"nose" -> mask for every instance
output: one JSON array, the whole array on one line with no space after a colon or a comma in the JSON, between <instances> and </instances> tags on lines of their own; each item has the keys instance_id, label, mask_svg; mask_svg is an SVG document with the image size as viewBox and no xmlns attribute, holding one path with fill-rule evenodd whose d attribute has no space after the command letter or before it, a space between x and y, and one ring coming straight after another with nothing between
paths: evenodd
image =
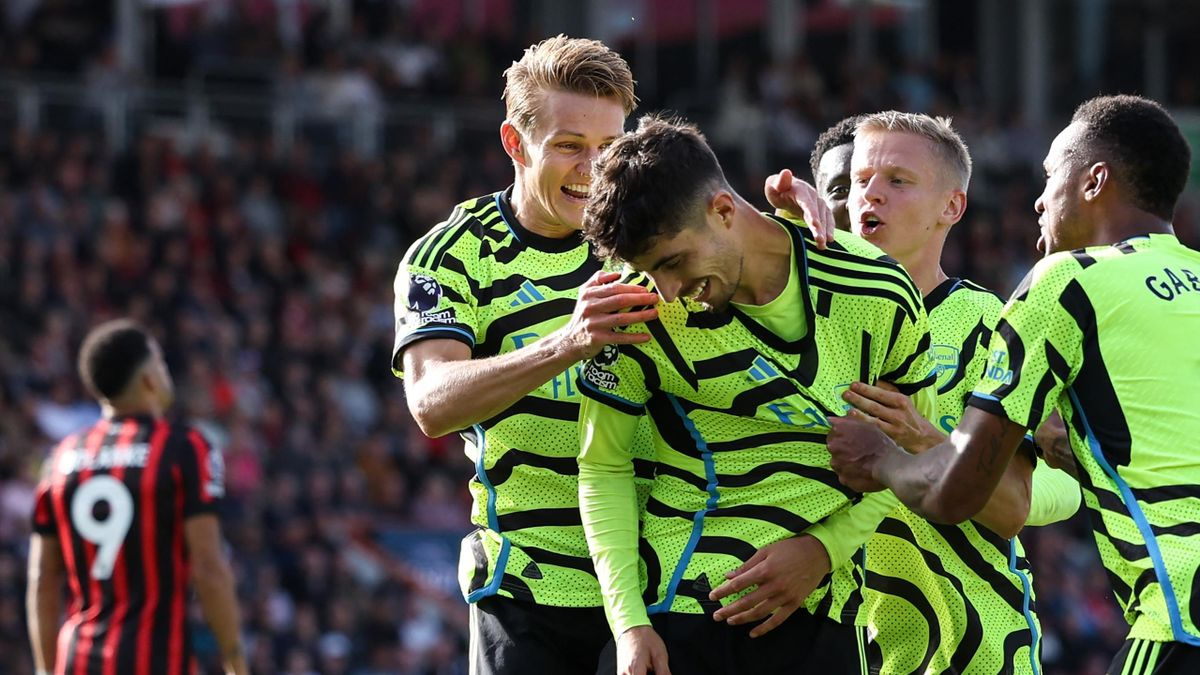
<instances>
[{"instance_id":1,"label":"nose","mask_svg":"<svg viewBox=\"0 0 1200 675\"><path fill-rule=\"evenodd\" d=\"M880 204L884 202L884 198L880 182L884 179L877 175L870 178L863 191L863 198L870 204Z\"/></svg>"},{"instance_id":2,"label":"nose","mask_svg":"<svg viewBox=\"0 0 1200 675\"><path fill-rule=\"evenodd\" d=\"M1039 197L1035 200L1034 209L1037 214L1041 215L1045 210L1044 195L1039 195Z\"/></svg>"},{"instance_id":3,"label":"nose","mask_svg":"<svg viewBox=\"0 0 1200 675\"><path fill-rule=\"evenodd\" d=\"M597 148L590 148L581 157L575 168L578 173L585 178L589 178L592 172L592 168L602 151Z\"/></svg>"},{"instance_id":4,"label":"nose","mask_svg":"<svg viewBox=\"0 0 1200 675\"><path fill-rule=\"evenodd\" d=\"M676 300L682 288L682 282L679 280L666 275L659 274L657 275L650 275L656 290L663 302L670 303Z\"/></svg>"}]
</instances>

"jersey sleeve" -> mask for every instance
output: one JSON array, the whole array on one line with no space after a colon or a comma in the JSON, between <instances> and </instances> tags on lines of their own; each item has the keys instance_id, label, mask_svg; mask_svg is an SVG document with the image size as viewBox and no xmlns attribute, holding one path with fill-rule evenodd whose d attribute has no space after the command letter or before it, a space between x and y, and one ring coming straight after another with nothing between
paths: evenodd
<instances>
[{"instance_id":1,"label":"jersey sleeve","mask_svg":"<svg viewBox=\"0 0 1200 675\"><path fill-rule=\"evenodd\" d=\"M32 525L32 531L45 536L56 536L58 531L53 505L52 485L48 479L42 479L36 487Z\"/></svg>"},{"instance_id":2,"label":"jersey sleeve","mask_svg":"<svg viewBox=\"0 0 1200 675\"><path fill-rule=\"evenodd\" d=\"M403 376L401 355L407 346L423 339L451 339L474 348L479 328L476 297L472 291L473 277L472 265L478 265L478 260L469 260L465 252L472 249L464 243L440 255L436 267L422 265L425 239L414 244L399 267L394 280L396 329L392 361L393 373L399 377Z\"/></svg>"},{"instance_id":3,"label":"jersey sleeve","mask_svg":"<svg viewBox=\"0 0 1200 675\"><path fill-rule=\"evenodd\" d=\"M882 522L899 504L899 500L890 490L867 494L857 503L846 506L810 527L805 533L812 536L822 543L830 559L830 569L835 569L847 563L853 555L872 535Z\"/></svg>"},{"instance_id":4,"label":"jersey sleeve","mask_svg":"<svg viewBox=\"0 0 1200 675\"><path fill-rule=\"evenodd\" d=\"M901 393L911 396L925 388L932 389L936 376L929 354L931 339L927 315L923 307L919 306L909 308L897 307L891 330L892 336L879 379L893 383Z\"/></svg>"},{"instance_id":5,"label":"jersey sleeve","mask_svg":"<svg viewBox=\"0 0 1200 675\"><path fill-rule=\"evenodd\" d=\"M1068 252L1043 259L1033 268L1004 309L991 340L984 376L968 400L968 404L1009 420L1028 429L1037 429L1050 413L1063 390L1073 382L1082 361L1083 334L1070 308L1077 304L1071 300L1085 293L1075 280L1079 265Z\"/></svg>"},{"instance_id":6,"label":"jersey sleeve","mask_svg":"<svg viewBox=\"0 0 1200 675\"><path fill-rule=\"evenodd\" d=\"M186 429L178 443L179 453L177 458L184 495L184 518L216 512L218 506L225 493L225 471L222 453L207 441L200 432L194 429Z\"/></svg>"},{"instance_id":7,"label":"jersey sleeve","mask_svg":"<svg viewBox=\"0 0 1200 675\"><path fill-rule=\"evenodd\" d=\"M606 345L598 355L584 364L579 380L579 390L582 395L631 416L642 415L650 394L647 385L647 369L654 368L648 354L631 345L620 349L615 345Z\"/></svg>"},{"instance_id":8,"label":"jersey sleeve","mask_svg":"<svg viewBox=\"0 0 1200 675\"><path fill-rule=\"evenodd\" d=\"M635 484L634 449L642 415L633 415L595 399L584 398L581 403L580 420L579 491L580 511L589 549L601 587L605 612L615 637L632 627L650 624L642 598L638 558L639 498Z\"/></svg>"},{"instance_id":9,"label":"jersey sleeve","mask_svg":"<svg viewBox=\"0 0 1200 675\"><path fill-rule=\"evenodd\" d=\"M1042 526L1068 519L1078 511L1082 498L1080 485L1076 479L1065 472L1054 468L1043 462L1038 462L1032 474L1030 505L1026 526Z\"/></svg>"}]
</instances>

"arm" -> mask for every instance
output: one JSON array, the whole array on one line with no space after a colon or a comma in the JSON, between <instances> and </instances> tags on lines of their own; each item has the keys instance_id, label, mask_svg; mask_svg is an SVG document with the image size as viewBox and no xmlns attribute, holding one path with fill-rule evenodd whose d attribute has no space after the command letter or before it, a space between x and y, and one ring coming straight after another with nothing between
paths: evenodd
<instances>
[{"instance_id":1,"label":"arm","mask_svg":"<svg viewBox=\"0 0 1200 675\"><path fill-rule=\"evenodd\" d=\"M233 575L227 562L221 552L220 534L217 516L209 514L192 517L185 521L185 539L191 566L191 579L209 624L217 640L226 672L241 675L249 672L241 644L239 615Z\"/></svg>"},{"instance_id":2,"label":"arm","mask_svg":"<svg viewBox=\"0 0 1200 675\"><path fill-rule=\"evenodd\" d=\"M959 523L971 518L981 511L1003 476L1010 461L1025 434L1023 427L1004 418L969 406L959 425L947 440L924 453L912 455L902 450L872 423L849 417L831 418L831 431L828 445L832 456L832 465L844 484L861 491L874 491L889 487L900 500L916 513L934 522Z\"/></svg>"},{"instance_id":3,"label":"arm","mask_svg":"<svg viewBox=\"0 0 1200 675\"><path fill-rule=\"evenodd\" d=\"M657 304L658 296L639 286L612 283L621 275L614 272L599 272L582 286L574 313L566 326L533 343L494 357L472 360L470 347L463 343L447 339L426 339L403 349L404 372L407 376L407 398L412 415L424 433L432 437L441 436L493 417L548 381L582 360L592 357L606 344L631 344L649 341L650 335L618 332L612 329L655 319L658 311L652 308L639 311L620 312L624 309Z\"/></svg>"},{"instance_id":4,"label":"arm","mask_svg":"<svg viewBox=\"0 0 1200 675\"><path fill-rule=\"evenodd\" d=\"M638 418L618 411L586 397L581 402L581 452L578 459L580 512L589 548L603 592L605 608L613 633L618 636L630 628L650 624L641 596L637 546L639 519L634 483L634 470L630 451L637 428Z\"/></svg>"},{"instance_id":5,"label":"arm","mask_svg":"<svg viewBox=\"0 0 1200 675\"><path fill-rule=\"evenodd\" d=\"M58 538L35 533L31 538L28 565L28 581L26 603L28 629L37 673L50 673L54 671L59 618L62 610L62 591L66 577L66 570Z\"/></svg>"},{"instance_id":6,"label":"arm","mask_svg":"<svg viewBox=\"0 0 1200 675\"><path fill-rule=\"evenodd\" d=\"M1054 468L1045 462L1040 462L1033 472L1032 479L1032 491L1028 517L1026 522L1027 526L1042 526L1068 519L1078 511L1082 498L1079 485L1074 477L1061 470Z\"/></svg>"},{"instance_id":7,"label":"arm","mask_svg":"<svg viewBox=\"0 0 1200 675\"><path fill-rule=\"evenodd\" d=\"M910 398L896 391L894 387L881 381L877 386L855 383L843 393L843 398L862 414L865 420L875 425L901 447L912 453L920 453L945 441L948 437L933 426L927 417L918 411ZM1033 465L1026 456L1022 455L1009 464L995 491L984 507L973 519L1004 538L1016 536L1025 524L1030 506L1030 484Z\"/></svg>"},{"instance_id":8,"label":"arm","mask_svg":"<svg viewBox=\"0 0 1200 675\"><path fill-rule=\"evenodd\" d=\"M776 214L782 217L794 219L801 219L808 225L818 249L825 249L828 242L834 239L836 221L832 211L813 186L802 180L796 179L789 168L767 178L764 191L769 204L776 209Z\"/></svg>"},{"instance_id":9,"label":"arm","mask_svg":"<svg viewBox=\"0 0 1200 675\"><path fill-rule=\"evenodd\" d=\"M640 594L641 582L639 573L637 544L639 516L631 452L640 418L616 410L586 397L581 401L581 452L579 456L579 488L581 516L590 551L603 594L605 612L616 640L618 672L639 675L648 672L670 675L665 644L652 628Z\"/></svg>"}]
</instances>

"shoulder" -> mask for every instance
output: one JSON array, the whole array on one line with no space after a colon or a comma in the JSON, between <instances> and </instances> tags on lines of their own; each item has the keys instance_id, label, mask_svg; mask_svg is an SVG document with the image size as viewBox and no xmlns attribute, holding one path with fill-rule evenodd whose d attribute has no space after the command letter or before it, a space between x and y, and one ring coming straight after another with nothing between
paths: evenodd
<instances>
[{"instance_id":1,"label":"shoulder","mask_svg":"<svg viewBox=\"0 0 1200 675\"><path fill-rule=\"evenodd\" d=\"M835 241L830 243L824 251L812 246L806 246L806 262L810 283L819 288L825 288L833 292L873 297L900 305L909 315L915 317L923 307L920 293L908 273L897 261L869 242L851 233L839 232Z\"/></svg>"},{"instance_id":2,"label":"shoulder","mask_svg":"<svg viewBox=\"0 0 1200 675\"><path fill-rule=\"evenodd\" d=\"M1085 274L1088 270L1093 268L1102 260L1111 257L1111 247L1093 247L1085 249L1079 249L1054 253L1037 262L1014 291L1012 301L1025 301L1031 296L1056 295L1074 280Z\"/></svg>"},{"instance_id":3,"label":"shoulder","mask_svg":"<svg viewBox=\"0 0 1200 675\"><path fill-rule=\"evenodd\" d=\"M448 256L463 262L474 262L480 260L479 252L485 240L499 244L513 236L503 220L496 193L466 200L455 206L448 217L433 227L410 246L403 259L402 267L413 267L431 271L439 270Z\"/></svg>"},{"instance_id":4,"label":"shoulder","mask_svg":"<svg viewBox=\"0 0 1200 675\"><path fill-rule=\"evenodd\" d=\"M1001 295L968 279L960 279L951 292L948 300L953 303L978 310L982 315L998 315L1002 309L1005 301Z\"/></svg>"}]
</instances>

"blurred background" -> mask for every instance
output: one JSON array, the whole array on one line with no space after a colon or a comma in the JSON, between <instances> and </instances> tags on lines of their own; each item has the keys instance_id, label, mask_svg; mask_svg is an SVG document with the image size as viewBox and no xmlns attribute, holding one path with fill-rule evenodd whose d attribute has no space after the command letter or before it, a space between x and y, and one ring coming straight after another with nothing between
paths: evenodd
<instances>
[{"instance_id":1,"label":"blurred background","mask_svg":"<svg viewBox=\"0 0 1200 675\"><path fill-rule=\"evenodd\" d=\"M513 174L498 141L503 70L532 42L559 33L602 38L631 61L644 111L673 109L700 123L718 150L730 178L748 197L759 195L765 175L785 166L807 176L809 150L819 132L848 114L891 108L951 115L976 160L968 213L948 240L946 269L1008 294L1034 261L1041 158L1077 103L1097 93L1143 93L1167 104L1200 150L1200 61L1190 43L1200 24L1200 4L1186 0L235 0L3 0L0 7L0 651L4 673L32 673L22 607L29 518L40 462L54 442L98 416L75 375L74 356L86 328L112 316L133 315L160 336L177 381L180 407L226 453L228 493L223 520L237 576L252 667L259 673L465 674L466 609L454 581L458 539L467 531L469 463L457 438L425 439L408 416L401 383L388 371L392 337L392 276L404 249L463 199L504 188ZM1126 632L1082 518L1021 535L1034 565L1046 674L1102 673ZM1192 184L1174 223L1183 242L1200 246L1200 162L1194 162ZM216 668L215 643L197 612L197 649L207 672Z\"/></svg>"}]
</instances>

